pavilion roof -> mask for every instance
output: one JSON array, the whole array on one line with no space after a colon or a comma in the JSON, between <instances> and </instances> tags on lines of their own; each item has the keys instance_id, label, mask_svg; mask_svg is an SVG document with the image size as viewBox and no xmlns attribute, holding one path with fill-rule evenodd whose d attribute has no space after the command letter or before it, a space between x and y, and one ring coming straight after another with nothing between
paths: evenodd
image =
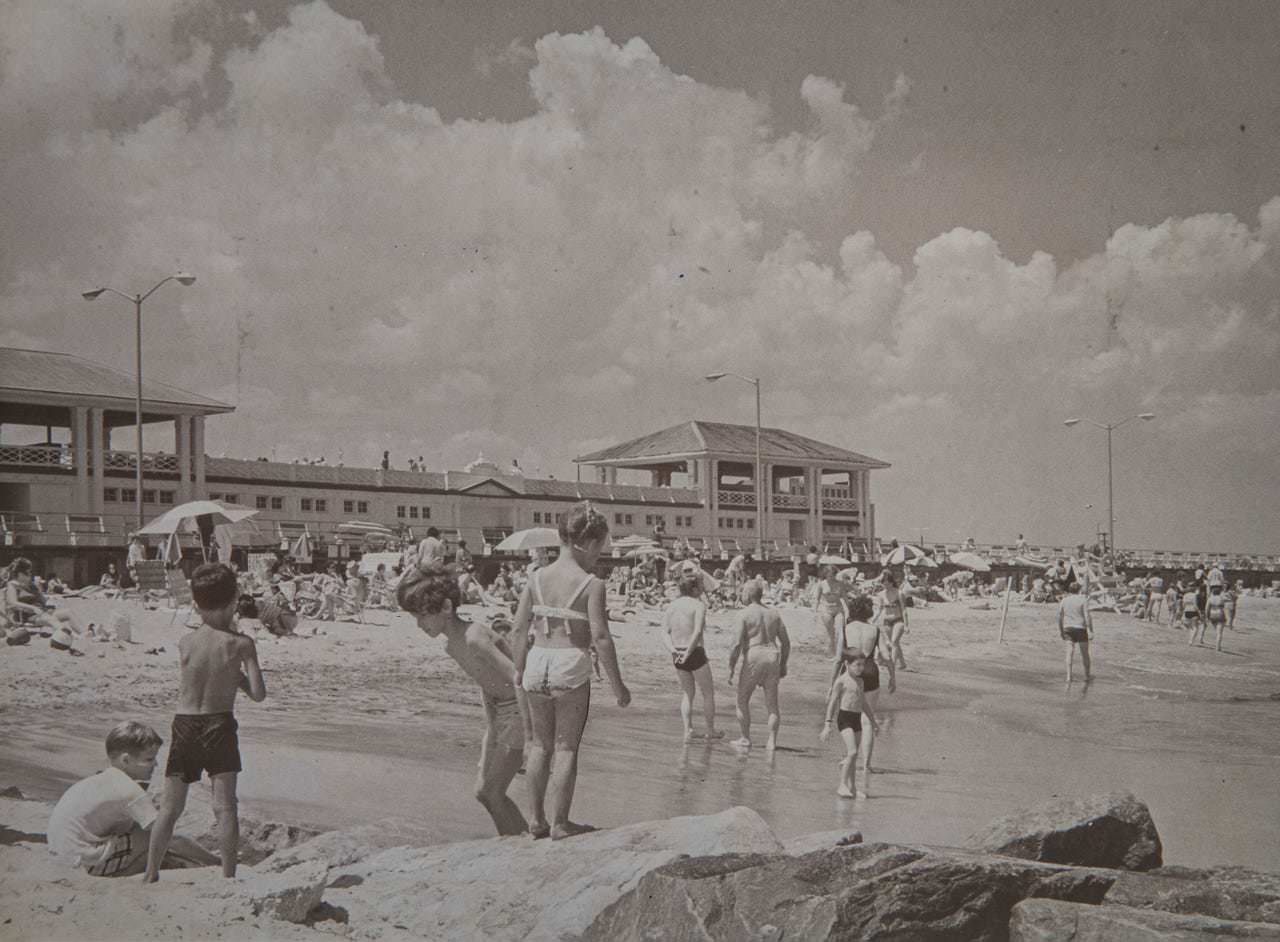
<instances>
[{"instance_id":1,"label":"pavilion roof","mask_svg":"<svg viewBox=\"0 0 1280 942\"><path fill-rule=\"evenodd\" d=\"M754 460L756 445L755 427L697 420L691 420L650 434L576 458L575 462L590 464L634 463L644 459L683 458L705 454L741 456L744 460ZM773 460L824 461L883 469L891 466L886 462L782 429L761 427L761 457Z\"/></svg>"},{"instance_id":2,"label":"pavilion roof","mask_svg":"<svg viewBox=\"0 0 1280 942\"><path fill-rule=\"evenodd\" d=\"M131 407L136 395L136 378L134 374L71 354L0 346L0 397L7 392L19 392L27 396L43 394L60 397L77 397L91 404L117 407L126 403ZM192 414L214 414L234 411L235 406L173 386L143 378L142 394L144 408L158 408L172 412L175 407Z\"/></svg>"}]
</instances>

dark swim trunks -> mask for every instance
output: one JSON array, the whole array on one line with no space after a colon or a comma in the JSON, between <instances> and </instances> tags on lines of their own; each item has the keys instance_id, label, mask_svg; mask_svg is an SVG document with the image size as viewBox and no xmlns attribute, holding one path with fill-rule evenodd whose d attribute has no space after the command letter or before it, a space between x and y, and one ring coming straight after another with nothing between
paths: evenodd
<instances>
[{"instance_id":1,"label":"dark swim trunks","mask_svg":"<svg viewBox=\"0 0 1280 942\"><path fill-rule=\"evenodd\" d=\"M873 659L868 658L865 663L862 675L864 686L864 692L869 693L877 691L880 687L880 671L877 663Z\"/></svg>"},{"instance_id":2,"label":"dark swim trunks","mask_svg":"<svg viewBox=\"0 0 1280 942\"><path fill-rule=\"evenodd\" d=\"M848 711L842 709L838 711L837 720L837 729L841 731L849 729L860 732L862 728L860 711Z\"/></svg>"},{"instance_id":3,"label":"dark swim trunks","mask_svg":"<svg viewBox=\"0 0 1280 942\"><path fill-rule=\"evenodd\" d=\"M165 772L166 777L180 775L185 783L189 784L200 781L203 771L207 771L211 777L223 773L242 771L237 735L238 725L232 712L212 714L175 715L172 726L172 739Z\"/></svg>"},{"instance_id":4,"label":"dark swim trunks","mask_svg":"<svg viewBox=\"0 0 1280 942\"><path fill-rule=\"evenodd\" d=\"M684 663L680 663L679 659L686 649L678 648L672 656L674 666L679 670L692 673L706 665L708 661L704 648L699 646L690 653Z\"/></svg>"},{"instance_id":5,"label":"dark swim trunks","mask_svg":"<svg viewBox=\"0 0 1280 942\"><path fill-rule=\"evenodd\" d=\"M1080 627L1070 627L1063 630L1064 638L1069 641L1076 643L1088 642L1088 636L1087 629Z\"/></svg>"}]
</instances>

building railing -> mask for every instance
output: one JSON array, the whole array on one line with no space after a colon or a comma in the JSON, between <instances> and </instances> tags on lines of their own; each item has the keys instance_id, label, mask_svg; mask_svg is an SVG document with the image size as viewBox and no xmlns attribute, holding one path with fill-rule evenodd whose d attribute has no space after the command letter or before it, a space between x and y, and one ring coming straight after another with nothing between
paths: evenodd
<instances>
[{"instance_id":1,"label":"building railing","mask_svg":"<svg viewBox=\"0 0 1280 942\"><path fill-rule=\"evenodd\" d=\"M108 470L122 470L135 471L137 466L137 452L114 450L103 450L103 467ZM173 454L144 452L142 458L144 471L164 471L178 473L180 465L178 456Z\"/></svg>"},{"instance_id":2,"label":"building railing","mask_svg":"<svg viewBox=\"0 0 1280 942\"><path fill-rule=\"evenodd\" d=\"M856 514L860 512L860 507L859 502L856 498L848 497L824 497L822 503L823 509L829 511Z\"/></svg>"},{"instance_id":3,"label":"building railing","mask_svg":"<svg viewBox=\"0 0 1280 942\"><path fill-rule=\"evenodd\" d=\"M718 505L723 508L733 507L754 508L756 503L753 491L718 490L717 495Z\"/></svg>"},{"instance_id":4,"label":"building railing","mask_svg":"<svg viewBox=\"0 0 1280 942\"><path fill-rule=\"evenodd\" d=\"M798 494L780 493L776 492L771 495L773 509L794 509L807 510L809 506L809 500L807 495L803 494Z\"/></svg>"},{"instance_id":5,"label":"building railing","mask_svg":"<svg viewBox=\"0 0 1280 942\"><path fill-rule=\"evenodd\" d=\"M74 466L71 449L64 445L39 445L0 445L0 466L38 467L47 468L70 469Z\"/></svg>"}]
</instances>

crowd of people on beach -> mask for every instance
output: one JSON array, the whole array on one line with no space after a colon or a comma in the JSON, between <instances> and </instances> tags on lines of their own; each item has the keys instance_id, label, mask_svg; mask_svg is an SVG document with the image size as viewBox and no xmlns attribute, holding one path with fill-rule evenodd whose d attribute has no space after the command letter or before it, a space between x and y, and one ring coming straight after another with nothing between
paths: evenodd
<instances>
[{"instance_id":1,"label":"crowd of people on beach","mask_svg":"<svg viewBox=\"0 0 1280 942\"><path fill-rule=\"evenodd\" d=\"M301 619L322 620L381 606L410 612L425 635L444 639L444 651L479 686L485 721L475 793L500 834L559 840L595 829L571 818L582 739L589 717L593 681L606 680L619 707L631 702L609 625L619 604L625 617L643 608L661 611L658 637L670 657L678 686L682 738L717 741L715 679L705 640L710 611L733 609L733 641L727 667L740 735L729 744L747 754L753 747L751 706L758 690L765 701L767 753L777 750L781 721L778 694L796 650L778 608L784 603L809 607L832 664L819 740L827 742L834 726L844 749L835 792L843 799L859 796L858 773L872 775L881 689L892 695L907 664L903 649L911 609L937 593L926 579L886 565L873 580L807 558L773 579L747 574L745 556L710 574L696 555L648 555L602 579L595 574L610 541L606 517L587 501L562 516L559 549L534 549L526 566L503 562L484 586L464 542L450 553L435 528L389 567L383 561L367 574L355 563L304 573L290 556L245 573L220 562L197 567L190 586L200 625L180 640L179 694L158 810L138 783L149 780L163 742L158 732L138 723L123 723L107 735L108 769L76 784L64 794L50 821L49 846L96 876L142 875L154 882L163 867L221 865L225 876L236 872L238 829L236 785L241 766L234 706L239 691L260 702L267 694L253 636L238 629L243 618L276 637L292 637ZM1239 587L1228 586L1220 568L1165 586L1158 574L1135 580L1122 604L1135 616L1159 624L1161 602L1195 645L1214 624L1220 651L1223 629L1233 628ZM1087 684L1092 678L1093 611L1100 607L1097 578L1086 562L1062 560L1021 583L1020 598L1057 604L1057 630L1068 645L1067 684L1079 653ZM74 641L101 631L49 603L65 586L38 583L29 560L19 558L6 568L4 619L50 635L53 648L75 652ZM219 856L173 834L190 787L207 773L212 783ZM980 596L1002 588L981 579L945 584L944 592ZM518 773L526 773L529 801L523 810L507 792ZM91 591L119 593L123 581L112 566ZM486 606L489 618L470 618L459 611L468 604ZM704 729L694 729L699 698Z\"/></svg>"}]
</instances>

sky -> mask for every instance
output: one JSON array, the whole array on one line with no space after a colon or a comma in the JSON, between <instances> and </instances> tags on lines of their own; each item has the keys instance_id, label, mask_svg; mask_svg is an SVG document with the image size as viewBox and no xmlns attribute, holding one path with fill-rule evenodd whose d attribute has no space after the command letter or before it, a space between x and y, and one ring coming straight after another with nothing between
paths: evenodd
<instances>
[{"instance_id":1,"label":"sky","mask_svg":"<svg viewBox=\"0 0 1280 942\"><path fill-rule=\"evenodd\" d=\"M458 468L479 454L559 478L574 477L573 456L693 418L752 424L755 393L745 382L704 383L704 373L725 369L761 379L764 421L892 463L871 477L880 534L938 541L1069 543L1090 541L1107 516L1107 434L1071 416L1106 423L1155 412L1114 432L1115 516L1120 547L1280 552L1280 369L1280 108L1280 9L1262 2L813 2L361 2L0 0L0 344L72 352L133 371L132 310L120 299L81 300L80 291L105 284L132 294L179 268L198 275L194 287L164 286L144 306L146 375L237 405L207 426L210 453L374 465L385 448L399 466L421 453L433 469Z\"/></svg>"}]
</instances>

